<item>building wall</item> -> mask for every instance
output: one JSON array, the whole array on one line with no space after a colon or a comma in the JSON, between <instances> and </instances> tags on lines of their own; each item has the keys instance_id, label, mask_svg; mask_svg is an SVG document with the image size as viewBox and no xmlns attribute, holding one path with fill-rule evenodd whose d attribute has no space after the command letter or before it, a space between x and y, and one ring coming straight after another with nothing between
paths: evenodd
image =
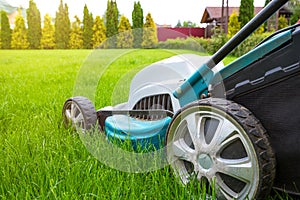
<instances>
[{"instance_id":1,"label":"building wall","mask_svg":"<svg viewBox=\"0 0 300 200\"><path fill-rule=\"evenodd\" d=\"M11 27L13 27L15 23L15 19L18 14L18 10L15 11L9 14L8 15L9 22Z\"/></svg>"},{"instance_id":2,"label":"building wall","mask_svg":"<svg viewBox=\"0 0 300 200\"><path fill-rule=\"evenodd\" d=\"M205 28L184 28L186 27L178 28L167 28L159 27L158 29L157 27L158 40L161 41L166 41L167 39L186 38L191 36L194 37L205 37Z\"/></svg>"}]
</instances>

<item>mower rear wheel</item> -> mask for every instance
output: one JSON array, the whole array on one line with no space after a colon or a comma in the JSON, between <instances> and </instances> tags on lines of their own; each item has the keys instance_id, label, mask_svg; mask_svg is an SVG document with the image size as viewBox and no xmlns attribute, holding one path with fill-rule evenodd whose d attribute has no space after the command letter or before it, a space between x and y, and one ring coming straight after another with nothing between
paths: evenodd
<instances>
[{"instance_id":1,"label":"mower rear wheel","mask_svg":"<svg viewBox=\"0 0 300 200\"><path fill-rule=\"evenodd\" d=\"M75 130L84 132L91 129L96 125L97 119L97 115L94 106L90 100L84 97L78 96L79 97L74 97L69 99L65 101L62 112L63 118L64 123L66 127L68 127L72 126Z\"/></svg>"},{"instance_id":2,"label":"mower rear wheel","mask_svg":"<svg viewBox=\"0 0 300 200\"><path fill-rule=\"evenodd\" d=\"M217 199L264 199L271 189L275 175L275 157L271 147L265 130L259 121L255 118L251 112L244 107L231 101L220 99L209 98L192 103L181 109L174 117L168 129L167 136L167 153L169 161L176 174L184 184L190 183L191 179L196 178L200 181L208 181L211 187L214 187Z\"/></svg>"}]
</instances>

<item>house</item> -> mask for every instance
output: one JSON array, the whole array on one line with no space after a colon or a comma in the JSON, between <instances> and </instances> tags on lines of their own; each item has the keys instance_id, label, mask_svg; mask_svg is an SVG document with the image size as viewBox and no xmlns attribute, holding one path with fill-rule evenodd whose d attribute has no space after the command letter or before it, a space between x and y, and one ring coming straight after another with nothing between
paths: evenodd
<instances>
[{"instance_id":1,"label":"house","mask_svg":"<svg viewBox=\"0 0 300 200\"><path fill-rule=\"evenodd\" d=\"M239 13L239 7L228 7L228 19L227 16L227 9L225 6L223 12L223 17L222 14L222 7L206 7L203 14L200 22L203 23L207 24L206 33L205 32L206 37L210 37L212 33L212 31L211 31L214 27L219 26L226 27L226 25L229 19L229 16L235 11L238 15ZM279 10L277 17L269 19L270 24L274 24L274 28L277 27L277 23L276 19L278 19L278 16L282 15L286 17L289 23L289 21L292 14L292 13L288 8L286 5ZM264 7L255 7L254 10L254 15L258 14L263 8Z\"/></svg>"},{"instance_id":2,"label":"house","mask_svg":"<svg viewBox=\"0 0 300 200\"><path fill-rule=\"evenodd\" d=\"M206 7L204 12L202 16L201 23L215 23L218 25L225 21L226 15L226 6L224 9L224 15L222 19L222 7ZM239 11L239 7L228 7L228 14L229 16L235 11L238 15ZM254 9L254 13L255 15L263 9L263 7L255 7Z\"/></svg>"},{"instance_id":3,"label":"house","mask_svg":"<svg viewBox=\"0 0 300 200\"><path fill-rule=\"evenodd\" d=\"M20 10L25 20L26 18L26 9L21 7L17 7L13 5L12 5L5 0L0 0L0 11L5 11L7 13L9 21L11 27L13 27L15 22L15 17L18 15L19 11Z\"/></svg>"}]
</instances>

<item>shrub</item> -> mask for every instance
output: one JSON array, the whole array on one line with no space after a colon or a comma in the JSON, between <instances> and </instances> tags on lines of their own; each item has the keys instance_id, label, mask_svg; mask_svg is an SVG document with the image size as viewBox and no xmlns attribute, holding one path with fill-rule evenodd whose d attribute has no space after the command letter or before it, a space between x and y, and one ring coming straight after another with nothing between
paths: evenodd
<instances>
[{"instance_id":1,"label":"shrub","mask_svg":"<svg viewBox=\"0 0 300 200\"><path fill-rule=\"evenodd\" d=\"M159 42L158 47L158 48L169 49L185 49L198 51L203 52L207 51L206 52L210 54L214 54L216 52L228 41L228 37L223 33L222 32L218 34L216 34L211 38L206 39L202 38L198 38L192 37L184 39L182 38L172 39L168 39L168 40L163 42ZM244 41L236 48L232 51L230 55L237 57L239 57L245 54L254 48L260 42L271 34L271 32L265 32L267 33L259 34L253 34Z\"/></svg>"},{"instance_id":2,"label":"shrub","mask_svg":"<svg viewBox=\"0 0 300 200\"><path fill-rule=\"evenodd\" d=\"M245 54L251 50L259 43L264 39L270 35L271 33L269 32L265 32L267 33L259 34L253 34L244 41L235 49L231 53L231 55L238 57L239 57Z\"/></svg>"},{"instance_id":3,"label":"shrub","mask_svg":"<svg viewBox=\"0 0 300 200\"><path fill-rule=\"evenodd\" d=\"M189 38L185 38L187 39L181 38L173 39L169 39L163 42L159 42L157 46L158 48L167 49L182 49L193 50L203 52L205 51L203 47L199 42L201 39L191 37ZM203 41L206 39L202 39Z\"/></svg>"},{"instance_id":4,"label":"shrub","mask_svg":"<svg viewBox=\"0 0 300 200\"><path fill-rule=\"evenodd\" d=\"M206 47L206 49L208 53L213 54L219 50L228 40L228 39L227 35L222 31L224 30L218 29L214 29L216 30L212 30L215 32L212 38L208 39L207 49Z\"/></svg>"}]
</instances>

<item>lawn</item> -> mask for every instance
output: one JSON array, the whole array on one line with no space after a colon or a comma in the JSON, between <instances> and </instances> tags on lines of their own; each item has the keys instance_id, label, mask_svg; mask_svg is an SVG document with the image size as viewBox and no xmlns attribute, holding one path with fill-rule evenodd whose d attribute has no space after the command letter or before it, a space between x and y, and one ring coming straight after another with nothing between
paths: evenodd
<instances>
[{"instance_id":1,"label":"lawn","mask_svg":"<svg viewBox=\"0 0 300 200\"><path fill-rule=\"evenodd\" d=\"M62 106L65 100L74 95L85 95L94 100L97 108L121 102L127 98L130 79L136 72L151 63L172 56L180 51L154 50L99 50L97 54L88 50L55 50L53 51L0 51L0 151L0 199L135 199L203 199L203 194L196 183L184 187L177 181L168 166L162 169L146 173L127 173L113 169L101 163L88 152L77 133L63 127L61 113ZM101 69L98 74L92 73L98 66L102 66L105 71ZM227 63L235 58L227 58ZM119 84L119 90L113 90Z\"/></svg>"},{"instance_id":2,"label":"lawn","mask_svg":"<svg viewBox=\"0 0 300 200\"><path fill-rule=\"evenodd\" d=\"M110 199L166 199L180 197L191 198L191 189L182 187L174 178L168 167L164 169L144 174L133 174L117 171L106 166L93 157L87 150L76 133L62 127L61 109L65 100L76 92L76 78L81 69L85 67L89 61L87 59L91 52L86 50L74 51L56 51L0 51L0 66L0 142L1 155L0 160L0 199L31 199L35 198L48 199L70 199L87 198ZM125 50L108 50L103 53L101 60L123 55L124 59L114 60L111 66L101 78L105 81L103 87L106 93L102 93L100 98L95 98L99 101L105 99L102 103L97 103L97 107L109 105L111 101L109 100L114 85L122 75L131 71L136 67L140 68L154 62L173 55L173 52L161 50L144 50L126 54Z\"/></svg>"}]
</instances>

